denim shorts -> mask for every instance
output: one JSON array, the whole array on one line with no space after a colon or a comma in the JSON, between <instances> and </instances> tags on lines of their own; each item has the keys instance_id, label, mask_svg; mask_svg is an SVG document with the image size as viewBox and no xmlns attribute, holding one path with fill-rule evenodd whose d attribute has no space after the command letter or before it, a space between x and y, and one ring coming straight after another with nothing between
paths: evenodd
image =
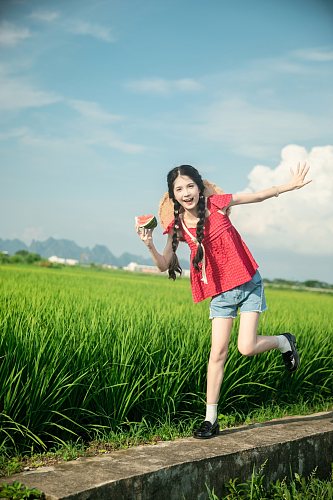
<instances>
[{"instance_id":1,"label":"denim shorts","mask_svg":"<svg viewBox=\"0 0 333 500\"><path fill-rule=\"evenodd\" d=\"M236 318L238 308L240 312L257 312L261 313L267 309L262 279L258 269L251 280L239 286L213 297L210 303L210 319L217 318Z\"/></svg>"}]
</instances>

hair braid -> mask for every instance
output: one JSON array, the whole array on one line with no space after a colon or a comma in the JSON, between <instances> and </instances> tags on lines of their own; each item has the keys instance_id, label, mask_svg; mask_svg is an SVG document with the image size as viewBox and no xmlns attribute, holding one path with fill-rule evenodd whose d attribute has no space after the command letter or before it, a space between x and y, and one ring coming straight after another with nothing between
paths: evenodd
<instances>
[{"instance_id":1,"label":"hair braid","mask_svg":"<svg viewBox=\"0 0 333 500\"><path fill-rule=\"evenodd\" d=\"M199 243L196 255L193 260L194 269L200 270L198 264L203 260L203 248L201 244L204 237L205 209L205 198L203 194L205 189L205 186L200 174L195 168L190 165L181 165L169 171L167 178L169 198L174 201L174 217L175 221L174 226L174 230L172 240L172 245L173 253L169 267L169 277L175 280L177 271L180 275L182 271L176 253L179 241L178 231L180 228L180 221L179 212L181 205L176 201L174 193L174 183L178 176L188 176L198 186L199 192L198 212L199 220L196 234L198 243Z\"/></svg>"},{"instance_id":2,"label":"hair braid","mask_svg":"<svg viewBox=\"0 0 333 500\"><path fill-rule=\"evenodd\" d=\"M169 278L175 280L176 278L176 271L180 276L182 273L182 269L180 266L178 258L176 254L176 251L178 247L179 241L178 234L180 227L180 215L179 217L180 204L176 200L172 200L174 201L174 225L172 239L172 247L173 253L168 270Z\"/></svg>"},{"instance_id":3,"label":"hair braid","mask_svg":"<svg viewBox=\"0 0 333 500\"><path fill-rule=\"evenodd\" d=\"M201 192L199 196L198 209L198 214L199 220L197 224L196 231L196 237L198 244L198 246L196 254L192 262L194 267L198 272L200 269L199 264L203 259L204 253L203 255L203 250L202 243L204 236L204 226L205 222L206 204L204 194Z\"/></svg>"}]
</instances>

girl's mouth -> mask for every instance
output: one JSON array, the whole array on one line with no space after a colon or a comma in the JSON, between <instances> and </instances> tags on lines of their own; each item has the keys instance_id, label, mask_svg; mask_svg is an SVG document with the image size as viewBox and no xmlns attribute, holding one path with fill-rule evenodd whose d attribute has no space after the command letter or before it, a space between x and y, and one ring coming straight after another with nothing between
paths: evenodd
<instances>
[{"instance_id":1,"label":"girl's mouth","mask_svg":"<svg viewBox=\"0 0 333 500\"><path fill-rule=\"evenodd\" d=\"M182 201L187 204L191 204L192 203L194 198L192 196L192 198L184 200Z\"/></svg>"}]
</instances>

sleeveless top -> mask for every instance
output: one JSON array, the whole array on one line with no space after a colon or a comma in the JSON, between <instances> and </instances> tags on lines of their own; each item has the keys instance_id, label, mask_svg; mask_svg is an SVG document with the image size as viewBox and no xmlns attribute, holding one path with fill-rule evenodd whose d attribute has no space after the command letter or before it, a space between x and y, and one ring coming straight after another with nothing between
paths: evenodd
<instances>
[{"instance_id":1,"label":"sleeveless top","mask_svg":"<svg viewBox=\"0 0 333 500\"><path fill-rule=\"evenodd\" d=\"M251 280L257 269L258 265L240 235L232 224L229 217L221 211L227 208L232 198L231 194L216 195L207 197L207 208L210 214L205 220L204 237L202 243L204 254L203 260L199 265L201 271L196 271L192 263L197 250L196 228L188 228L181 218L181 236L180 241L186 241L191 250L190 263L190 275L193 301L197 303L205 299L219 294L241 285ZM174 219L162 234L173 233Z\"/></svg>"}]
</instances>

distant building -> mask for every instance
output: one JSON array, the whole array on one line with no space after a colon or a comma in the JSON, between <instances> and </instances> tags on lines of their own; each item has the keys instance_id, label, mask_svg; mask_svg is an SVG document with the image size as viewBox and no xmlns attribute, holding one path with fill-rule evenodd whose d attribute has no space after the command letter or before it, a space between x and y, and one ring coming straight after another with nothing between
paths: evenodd
<instances>
[{"instance_id":1,"label":"distant building","mask_svg":"<svg viewBox=\"0 0 333 500\"><path fill-rule=\"evenodd\" d=\"M139 272L151 274L167 274L167 271L163 272L159 271L159 269L155 266L138 264L134 262L132 262L125 267L123 269L127 271L134 272ZM186 277L190 277L190 270L186 269L182 271L182 276Z\"/></svg>"},{"instance_id":2,"label":"distant building","mask_svg":"<svg viewBox=\"0 0 333 500\"><path fill-rule=\"evenodd\" d=\"M138 264L134 262L130 262L126 267L122 268L127 271L134 272L140 272L152 274L159 274L161 273L156 266L144 265Z\"/></svg>"},{"instance_id":3,"label":"distant building","mask_svg":"<svg viewBox=\"0 0 333 500\"><path fill-rule=\"evenodd\" d=\"M118 269L118 267L110 264L103 264L100 266L104 269Z\"/></svg>"},{"instance_id":4,"label":"distant building","mask_svg":"<svg viewBox=\"0 0 333 500\"><path fill-rule=\"evenodd\" d=\"M75 259L65 258L63 258L55 256L52 256L48 258L48 261L52 263L57 263L66 265L73 266L77 265L79 261Z\"/></svg>"}]
</instances>

